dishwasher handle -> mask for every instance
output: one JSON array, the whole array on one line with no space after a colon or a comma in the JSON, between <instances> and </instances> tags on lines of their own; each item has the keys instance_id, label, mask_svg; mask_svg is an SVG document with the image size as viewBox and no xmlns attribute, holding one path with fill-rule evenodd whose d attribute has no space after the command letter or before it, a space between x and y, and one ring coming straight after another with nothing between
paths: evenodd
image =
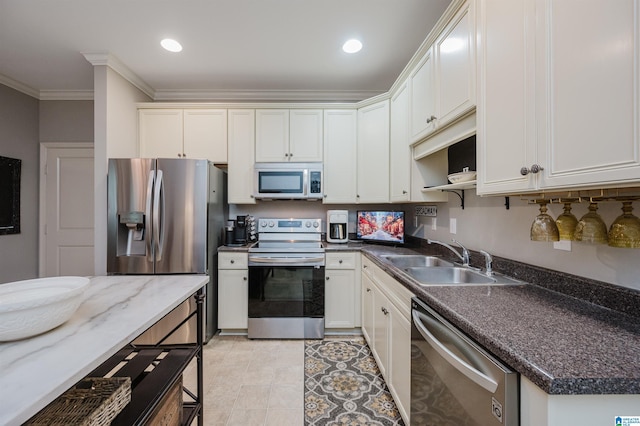
<instances>
[{"instance_id":1,"label":"dishwasher handle","mask_svg":"<svg viewBox=\"0 0 640 426\"><path fill-rule=\"evenodd\" d=\"M423 319L437 321L437 319L428 317L427 315L416 310L412 310L412 314L413 322L419 332L428 343L435 350L451 365L468 378L491 393L497 391L498 383L493 379L477 369L462 359L452 352L437 339L428 329L424 323ZM452 336L461 344L465 345L467 344L461 341L457 336Z\"/></svg>"}]
</instances>

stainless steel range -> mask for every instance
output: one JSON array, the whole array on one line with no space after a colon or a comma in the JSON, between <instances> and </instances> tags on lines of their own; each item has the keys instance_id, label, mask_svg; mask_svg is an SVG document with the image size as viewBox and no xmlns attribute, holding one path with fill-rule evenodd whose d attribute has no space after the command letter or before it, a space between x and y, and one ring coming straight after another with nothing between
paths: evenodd
<instances>
[{"instance_id":1,"label":"stainless steel range","mask_svg":"<svg viewBox=\"0 0 640 426\"><path fill-rule=\"evenodd\" d=\"M324 337L324 305L325 257L321 239L322 225L321 219L270 218L258 220L258 243L249 250L248 332L248 338L303 338L312 339Z\"/></svg>"}]
</instances>

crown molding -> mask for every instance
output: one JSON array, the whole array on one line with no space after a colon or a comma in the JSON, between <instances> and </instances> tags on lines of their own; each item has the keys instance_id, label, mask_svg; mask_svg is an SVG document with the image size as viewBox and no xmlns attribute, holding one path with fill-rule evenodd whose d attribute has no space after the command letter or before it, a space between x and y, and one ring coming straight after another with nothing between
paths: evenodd
<instances>
[{"instance_id":1,"label":"crown molding","mask_svg":"<svg viewBox=\"0 0 640 426\"><path fill-rule=\"evenodd\" d=\"M155 96L155 90L138 76L115 56L107 52L82 52L82 53L86 60L94 66L108 66L119 74L129 82L143 92L153 100Z\"/></svg>"},{"instance_id":2,"label":"crown molding","mask_svg":"<svg viewBox=\"0 0 640 426\"><path fill-rule=\"evenodd\" d=\"M358 102L378 95L387 90L375 91L324 91L318 90L314 91L302 90L157 90L153 99L156 101L199 101L222 102L262 102L266 101L271 102L275 101L282 102Z\"/></svg>"},{"instance_id":3,"label":"crown molding","mask_svg":"<svg viewBox=\"0 0 640 426\"><path fill-rule=\"evenodd\" d=\"M39 93L39 99L44 101L49 100L94 100L94 90L41 90Z\"/></svg>"},{"instance_id":4,"label":"crown molding","mask_svg":"<svg viewBox=\"0 0 640 426\"><path fill-rule=\"evenodd\" d=\"M40 94L38 90L2 74L0 74L0 83L11 88L34 98L39 99Z\"/></svg>"}]
</instances>

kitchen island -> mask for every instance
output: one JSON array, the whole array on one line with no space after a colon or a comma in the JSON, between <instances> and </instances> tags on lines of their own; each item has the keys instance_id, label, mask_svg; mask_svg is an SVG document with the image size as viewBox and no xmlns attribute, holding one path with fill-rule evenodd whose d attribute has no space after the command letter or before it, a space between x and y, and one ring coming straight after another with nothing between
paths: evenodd
<instances>
[{"instance_id":1,"label":"kitchen island","mask_svg":"<svg viewBox=\"0 0 640 426\"><path fill-rule=\"evenodd\" d=\"M2 406L0 410L0 425L20 425L130 342L205 285L210 278L206 275L184 275L132 276L92 277L81 305L71 318L61 326L49 332L23 340L0 343L0 399Z\"/></svg>"}]
</instances>

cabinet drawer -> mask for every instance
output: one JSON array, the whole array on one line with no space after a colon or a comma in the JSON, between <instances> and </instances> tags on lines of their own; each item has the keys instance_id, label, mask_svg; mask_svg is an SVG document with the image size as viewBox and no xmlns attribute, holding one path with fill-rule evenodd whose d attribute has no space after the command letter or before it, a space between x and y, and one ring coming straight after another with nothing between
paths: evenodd
<instances>
[{"instance_id":1,"label":"cabinet drawer","mask_svg":"<svg viewBox=\"0 0 640 426\"><path fill-rule=\"evenodd\" d=\"M218 269L248 269L248 254L243 252L243 253L225 253L218 253Z\"/></svg>"},{"instance_id":2,"label":"cabinet drawer","mask_svg":"<svg viewBox=\"0 0 640 426\"><path fill-rule=\"evenodd\" d=\"M342 253L326 253L325 258L325 267L328 269L356 269L356 257L357 253L353 252L348 252Z\"/></svg>"}]
</instances>

